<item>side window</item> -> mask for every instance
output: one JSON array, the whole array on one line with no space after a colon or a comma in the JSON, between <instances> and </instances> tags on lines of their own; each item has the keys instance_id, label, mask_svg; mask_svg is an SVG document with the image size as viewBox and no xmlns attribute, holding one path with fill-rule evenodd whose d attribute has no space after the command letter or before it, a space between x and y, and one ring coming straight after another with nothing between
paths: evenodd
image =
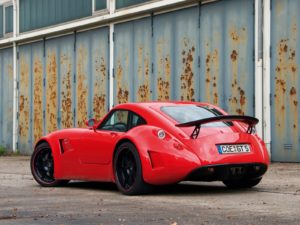
<instances>
[{"instance_id":1,"label":"side window","mask_svg":"<svg viewBox=\"0 0 300 225\"><path fill-rule=\"evenodd\" d=\"M111 115L104 123L100 125L99 129L102 130L108 130L122 132L126 132L128 129L128 111L124 110L115 110Z\"/></svg>"},{"instance_id":2,"label":"side window","mask_svg":"<svg viewBox=\"0 0 300 225\"><path fill-rule=\"evenodd\" d=\"M130 128L131 128L141 125L146 124L146 121L141 117L134 113L131 113L132 117L131 118L131 124Z\"/></svg>"}]
</instances>

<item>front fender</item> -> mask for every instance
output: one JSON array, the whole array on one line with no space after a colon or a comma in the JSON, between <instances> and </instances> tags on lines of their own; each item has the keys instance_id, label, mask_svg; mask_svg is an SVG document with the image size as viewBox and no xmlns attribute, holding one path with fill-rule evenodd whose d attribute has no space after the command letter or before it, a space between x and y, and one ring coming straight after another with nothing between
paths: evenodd
<instances>
[{"instance_id":1,"label":"front fender","mask_svg":"<svg viewBox=\"0 0 300 225\"><path fill-rule=\"evenodd\" d=\"M54 178L56 179L60 179L62 176L62 164L60 147L59 143L58 138L54 137L57 135L53 134L49 134L49 135L42 137L36 144L34 150L35 150L38 145L44 142L48 143L52 151L52 154L54 162Z\"/></svg>"},{"instance_id":2,"label":"front fender","mask_svg":"<svg viewBox=\"0 0 300 225\"><path fill-rule=\"evenodd\" d=\"M165 138L161 139L159 138L157 132L162 129L152 126L145 125L134 128L123 137L131 141L138 149L142 165L142 170L144 181L150 184L160 185L167 184L176 183L182 180L194 169L201 165L199 158L186 146L172 135L166 132Z\"/></svg>"}]
</instances>

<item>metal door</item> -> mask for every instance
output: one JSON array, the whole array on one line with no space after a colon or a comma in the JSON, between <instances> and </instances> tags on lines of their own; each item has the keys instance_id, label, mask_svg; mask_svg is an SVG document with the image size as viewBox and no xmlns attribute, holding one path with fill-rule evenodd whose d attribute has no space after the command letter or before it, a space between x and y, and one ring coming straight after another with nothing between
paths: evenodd
<instances>
[{"instance_id":1,"label":"metal door","mask_svg":"<svg viewBox=\"0 0 300 225\"><path fill-rule=\"evenodd\" d=\"M298 102L299 96L300 79L298 78L299 74L300 57L297 56L300 54L299 35L300 37L300 16L299 12L300 6L300 2L296 0L283 1L279 0L272 0L271 23L271 53L272 51L271 60L271 129L272 144L271 142L272 160L274 161L289 162L300 162L299 137L299 126L300 126L298 117L299 113L299 107Z\"/></svg>"}]
</instances>

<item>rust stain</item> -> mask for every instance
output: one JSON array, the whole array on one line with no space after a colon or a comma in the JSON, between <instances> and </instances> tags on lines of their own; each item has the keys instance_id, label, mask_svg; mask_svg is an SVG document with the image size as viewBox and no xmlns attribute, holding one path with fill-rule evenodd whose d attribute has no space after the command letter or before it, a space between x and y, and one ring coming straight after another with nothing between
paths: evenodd
<instances>
[{"instance_id":1,"label":"rust stain","mask_svg":"<svg viewBox=\"0 0 300 225\"><path fill-rule=\"evenodd\" d=\"M165 48L167 43L164 39L162 39L158 41L157 46L157 53L158 55L157 60L158 60L156 64L158 69L157 79L156 83L157 87L157 100L160 101L169 100L170 98L170 86L171 72L171 68L170 55L168 54L162 53Z\"/></svg>"},{"instance_id":2,"label":"rust stain","mask_svg":"<svg viewBox=\"0 0 300 225\"><path fill-rule=\"evenodd\" d=\"M120 60L118 60L117 65L117 69L116 73L117 77L117 100L119 104L128 102L129 98L129 92L126 86L127 85L123 85L123 77L124 73L122 65Z\"/></svg>"},{"instance_id":3,"label":"rust stain","mask_svg":"<svg viewBox=\"0 0 300 225\"><path fill-rule=\"evenodd\" d=\"M100 51L99 49L95 51L96 58L94 59L95 61L95 69L94 67L95 72L94 79L95 79L94 84L93 106L93 111L95 119L98 120L102 118L105 115L107 102L106 101L106 82L107 78L106 62L105 58L102 56Z\"/></svg>"},{"instance_id":4,"label":"rust stain","mask_svg":"<svg viewBox=\"0 0 300 225\"><path fill-rule=\"evenodd\" d=\"M275 87L274 100L275 124L276 128L275 131L277 140L279 143L283 143L283 141L287 141L292 142L295 147L298 143L298 108L297 85L298 81L297 76L297 60L296 53L295 49L297 45L295 27L292 27L291 30L290 39L282 39L278 42L277 47L277 62L275 68ZM287 132L291 132L290 135L286 136ZM295 150L293 154L297 154Z\"/></svg>"},{"instance_id":5,"label":"rust stain","mask_svg":"<svg viewBox=\"0 0 300 225\"><path fill-rule=\"evenodd\" d=\"M233 62L237 60L237 58L238 54L236 50L233 50L231 54L231 59Z\"/></svg>"},{"instance_id":6,"label":"rust stain","mask_svg":"<svg viewBox=\"0 0 300 225\"><path fill-rule=\"evenodd\" d=\"M86 74L87 68L87 61L88 59L87 54L87 50L86 46L80 45L78 49L77 62L77 123L78 127L86 127L85 122L87 119L88 110L87 101L88 95L87 76L87 72Z\"/></svg>"},{"instance_id":7,"label":"rust stain","mask_svg":"<svg viewBox=\"0 0 300 225\"><path fill-rule=\"evenodd\" d=\"M219 68L219 53L217 49L210 50L209 45L207 42L206 46L206 50L205 71L205 77L206 75L205 81L206 81L205 85L206 101L213 104L218 105L219 101L218 88Z\"/></svg>"},{"instance_id":8,"label":"rust stain","mask_svg":"<svg viewBox=\"0 0 300 225\"><path fill-rule=\"evenodd\" d=\"M290 95L292 96L297 94L295 87L292 87L290 90Z\"/></svg>"},{"instance_id":9,"label":"rust stain","mask_svg":"<svg viewBox=\"0 0 300 225\"><path fill-rule=\"evenodd\" d=\"M39 57L34 57L33 71L34 81L34 88L33 93L34 91L33 100L33 111L34 115L33 126L34 127L33 131L34 139L34 143L40 139L42 137L43 133L43 113L42 108L43 108L42 104L43 98L43 66L42 62Z\"/></svg>"},{"instance_id":10,"label":"rust stain","mask_svg":"<svg viewBox=\"0 0 300 225\"><path fill-rule=\"evenodd\" d=\"M71 60L69 56L65 54L61 54L60 61L61 66L62 86L61 96L62 96L61 104L62 114L62 127L65 128L69 128L73 127L73 122L72 101L72 85L71 64Z\"/></svg>"},{"instance_id":11,"label":"rust stain","mask_svg":"<svg viewBox=\"0 0 300 225\"><path fill-rule=\"evenodd\" d=\"M8 66L7 64L8 77L11 82L13 79L13 65L9 64Z\"/></svg>"},{"instance_id":12,"label":"rust stain","mask_svg":"<svg viewBox=\"0 0 300 225\"><path fill-rule=\"evenodd\" d=\"M149 53L144 51L143 45L140 45L138 48L138 70L137 72L140 85L139 86L137 92L137 101L140 102L149 101L151 97L150 88L149 68L150 62L149 57Z\"/></svg>"},{"instance_id":13,"label":"rust stain","mask_svg":"<svg viewBox=\"0 0 300 225\"><path fill-rule=\"evenodd\" d=\"M243 55L239 56L239 52L247 42L248 38L247 29L244 27L239 28L235 27L232 27L229 32L231 44L231 49L232 49L230 54L231 68L232 73L231 74L231 95L228 100L230 105L230 109L231 113L236 113L240 115L244 115L247 110L248 105L247 101L247 97L244 88L247 82L247 74L239 74L242 73L246 73L246 71L239 71L240 64L243 59Z\"/></svg>"},{"instance_id":14,"label":"rust stain","mask_svg":"<svg viewBox=\"0 0 300 225\"><path fill-rule=\"evenodd\" d=\"M57 65L56 58L57 60L56 52L49 52L47 56L46 77L47 77L46 94L46 116L47 132L49 133L57 129Z\"/></svg>"},{"instance_id":15,"label":"rust stain","mask_svg":"<svg viewBox=\"0 0 300 225\"><path fill-rule=\"evenodd\" d=\"M164 100L169 100L170 98L170 60L168 55L165 59L161 59L161 65L164 66L165 76L165 77L162 76L158 77L157 81L158 95L158 99L159 101Z\"/></svg>"},{"instance_id":16,"label":"rust stain","mask_svg":"<svg viewBox=\"0 0 300 225\"><path fill-rule=\"evenodd\" d=\"M194 74L193 67L195 51L195 47L190 45L190 40L186 38L185 37L183 47L184 45L184 49L182 52L182 59L183 65L180 79L181 81L181 100L195 101L194 96L195 92L194 87Z\"/></svg>"},{"instance_id":17,"label":"rust stain","mask_svg":"<svg viewBox=\"0 0 300 225\"><path fill-rule=\"evenodd\" d=\"M29 62L27 61L25 57L21 56L20 59L20 89L19 110L19 129L20 143L24 144L28 144L27 143L29 135L29 83Z\"/></svg>"}]
</instances>

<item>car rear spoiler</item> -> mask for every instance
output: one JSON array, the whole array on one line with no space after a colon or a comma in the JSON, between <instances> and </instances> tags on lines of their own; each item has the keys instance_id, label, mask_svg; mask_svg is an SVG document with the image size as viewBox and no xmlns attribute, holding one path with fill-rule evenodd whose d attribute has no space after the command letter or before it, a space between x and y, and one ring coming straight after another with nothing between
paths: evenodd
<instances>
[{"instance_id":1,"label":"car rear spoiler","mask_svg":"<svg viewBox=\"0 0 300 225\"><path fill-rule=\"evenodd\" d=\"M255 128L253 127L260 121L256 118L248 116L232 115L221 115L223 116L219 116L208 118L198 120L184 123L178 124L175 125L178 127L190 127L195 126L195 128L190 137L195 140L198 136L200 131L201 125L209 123L218 122L230 122L234 121L241 122L248 124L249 126L247 130L247 133L251 133L253 132Z\"/></svg>"}]
</instances>

